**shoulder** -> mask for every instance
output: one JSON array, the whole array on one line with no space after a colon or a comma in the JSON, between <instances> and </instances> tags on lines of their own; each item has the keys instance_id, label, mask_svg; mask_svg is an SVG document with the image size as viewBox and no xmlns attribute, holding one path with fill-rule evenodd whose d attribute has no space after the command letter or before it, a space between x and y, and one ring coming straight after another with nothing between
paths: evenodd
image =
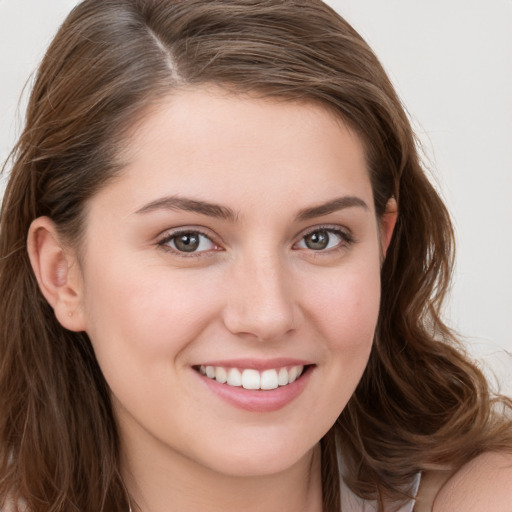
<instances>
[{"instance_id":1,"label":"shoulder","mask_svg":"<svg viewBox=\"0 0 512 512\"><path fill-rule=\"evenodd\" d=\"M490 510L494 512L512 512L512 453L505 453L489 452L481 455L470 461L447 479L443 484L435 497L432 508L432 512L482 512Z\"/></svg>"}]
</instances>

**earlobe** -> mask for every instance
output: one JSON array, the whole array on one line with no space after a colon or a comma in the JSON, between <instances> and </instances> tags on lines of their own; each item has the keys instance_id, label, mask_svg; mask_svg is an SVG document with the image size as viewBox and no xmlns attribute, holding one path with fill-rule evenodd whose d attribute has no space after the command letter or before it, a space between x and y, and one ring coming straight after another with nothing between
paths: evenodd
<instances>
[{"instance_id":1,"label":"earlobe","mask_svg":"<svg viewBox=\"0 0 512 512\"><path fill-rule=\"evenodd\" d=\"M381 241L382 259L384 259L386 255L387 250L391 242L398 215L398 208L396 200L394 198L390 198L386 204L386 208L381 220Z\"/></svg>"},{"instance_id":2,"label":"earlobe","mask_svg":"<svg viewBox=\"0 0 512 512\"><path fill-rule=\"evenodd\" d=\"M56 317L60 324L68 330L77 331L85 331L84 318L82 307L82 282L75 256L71 251L66 249L60 241L56 227L53 221L47 217L39 217L32 222L28 234L27 247L29 258L41 292L53 309Z\"/></svg>"}]
</instances>

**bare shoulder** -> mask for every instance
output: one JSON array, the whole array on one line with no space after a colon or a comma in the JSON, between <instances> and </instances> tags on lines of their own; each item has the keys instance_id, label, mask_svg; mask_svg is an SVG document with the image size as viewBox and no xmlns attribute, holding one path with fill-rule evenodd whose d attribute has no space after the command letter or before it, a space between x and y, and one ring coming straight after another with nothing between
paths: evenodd
<instances>
[{"instance_id":1,"label":"bare shoulder","mask_svg":"<svg viewBox=\"0 0 512 512\"><path fill-rule=\"evenodd\" d=\"M500 512L512 512L512 453L503 453L489 452L481 455L470 461L450 477L439 490L433 504L432 512L483 512L487 511Z\"/></svg>"}]
</instances>

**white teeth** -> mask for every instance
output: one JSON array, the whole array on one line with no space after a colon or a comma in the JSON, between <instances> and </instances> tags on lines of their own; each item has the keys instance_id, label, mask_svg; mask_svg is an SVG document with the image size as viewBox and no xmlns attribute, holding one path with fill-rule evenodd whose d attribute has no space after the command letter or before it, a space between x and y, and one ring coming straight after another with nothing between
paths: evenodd
<instances>
[{"instance_id":1,"label":"white teeth","mask_svg":"<svg viewBox=\"0 0 512 512\"><path fill-rule=\"evenodd\" d=\"M208 366L200 365L199 372L203 375L220 383L235 387L242 387L249 390L270 390L293 383L303 372L304 366L283 367L278 369L270 369L260 372L254 369L243 369Z\"/></svg>"},{"instance_id":2,"label":"white teeth","mask_svg":"<svg viewBox=\"0 0 512 512\"><path fill-rule=\"evenodd\" d=\"M242 386L242 376L241 372L237 369L236 368L232 368L228 370L227 375L227 385L235 387Z\"/></svg>"},{"instance_id":3,"label":"white teeth","mask_svg":"<svg viewBox=\"0 0 512 512\"><path fill-rule=\"evenodd\" d=\"M266 370L262 372L261 377L261 383L260 387L264 390L269 390L274 389L278 387L278 379L277 372L274 368L270 370Z\"/></svg>"},{"instance_id":4,"label":"white teeth","mask_svg":"<svg viewBox=\"0 0 512 512\"><path fill-rule=\"evenodd\" d=\"M288 371L286 368L282 368L279 370L278 379L278 385L281 386L287 385L289 383L288 378Z\"/></svg>"},{"instance_id":5,"label":"white teeth","mask_svg":"<svg viewBox=\"0 0 512 512\"><path fill-rule=\"evenodd\" d=\"M249 369L245 369L242 373L242 387L245 389L250 389L255 390L260 389L260 383L261 381L259 372L257 370Z\"/></svg>"},{"instance_id":6,"label":"white teeth","mask_svg":"<svg viewBox=\"0 0 512 512\"><path fill-rule=\"evenodd\" d=\"M226 383L227 381L227 371L222 367L216 367L215 372L215 378L218 382L222 383Z\"/></svg>"}]
</instances>

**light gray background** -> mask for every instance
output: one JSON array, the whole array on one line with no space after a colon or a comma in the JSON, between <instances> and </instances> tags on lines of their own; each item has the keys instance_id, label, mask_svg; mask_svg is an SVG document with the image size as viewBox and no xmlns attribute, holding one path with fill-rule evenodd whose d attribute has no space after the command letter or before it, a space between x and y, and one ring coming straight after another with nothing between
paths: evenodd
<instances>
[{"instance_id":1,"label":"light gray background","mask_svg":"<svg viewBox=\"0 0 512 512\"><path fill-rule=\"evenodd\" d=\"M488 352L491 343L512 352L512 148L512 0L345 0L329 0L330 4L346 17L372 46L390 75L424 144L430 168L454 218L457 232L458 254L454 288L446 314L452 325L468 338L469 346L479 352L483 342ZM0 161L4 160L21 129L24 100L18 105L22 89L34 70L57 27L77 1L71 0L0 0Z\"/></svg>"}]
</instances>

